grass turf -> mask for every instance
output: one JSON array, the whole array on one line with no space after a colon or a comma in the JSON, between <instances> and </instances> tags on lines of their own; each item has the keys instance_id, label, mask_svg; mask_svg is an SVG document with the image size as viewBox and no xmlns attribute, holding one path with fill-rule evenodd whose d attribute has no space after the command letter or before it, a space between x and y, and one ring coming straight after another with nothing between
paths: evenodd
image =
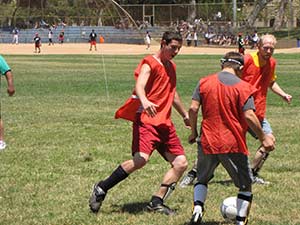
<instances>
[{"instance_id":1,"label":"grass turf","mask_svg":"<svg viewBox=\"0 0 300 225\"><path fill-rule=\"evenodd\" d=\"M26 225L43 224L146 224L187 224L191 215L193 194L192 187L182 189L178 187L166 204L178 211L177 216L171 217L146 212L145 207L151 196L157 189L164 173L168 169L168 165L156 152L146 167L132 175L109 192L100 213L96 216L90 213L88 207L88 200L93 183L107 176L123 161L131 157L131 123L113 119L115 110L130 96L133 85L133 71L143 56L120 56L54 55L12 56L4 56L12 68L15 78L16 96L7 98L4 79L1 85L2 116L5 123L5 135L8 146L6 150L0 153L0 224L22 224ZM282 88L294 96L292 104L288 105L270 91L268 98L268 119L271 124L277 138L276 151L271 154L262 171L261 175L273 183L268 186L253 185L254 196L250 219L250 224L300 224L299 210L300 160L297 156L299 151L300 115L299 93L300 75L300 56L296 54L277 54L278 65L277 69L278 81ZM178 78L178 90L187 108L193 91L199 78L210 73L219 71L219 60L221 56L211 55L180 55L176 58ZM236 190L225 171L219 166L209 188L204 224L226 224L219 212L220 204L225 197L236 195ZM173 118L191 166L196 154L196 146L187 144L188 131L184 128L180 116L174 111ZM249 136L248 144L253 156L258 143Z\"/></svg>"}]
</instances>

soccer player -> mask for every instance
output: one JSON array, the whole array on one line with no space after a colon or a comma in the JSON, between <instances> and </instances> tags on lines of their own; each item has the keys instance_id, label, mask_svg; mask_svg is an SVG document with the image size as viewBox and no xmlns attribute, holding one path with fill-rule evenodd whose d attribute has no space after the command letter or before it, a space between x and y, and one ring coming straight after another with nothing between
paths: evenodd
<instances>
[{"instance_id":1,"label":"soccer player","mask_svg":"<svg viewBox=\"0 0 300 225\"><path fill-rule=\"evenodd\" d=\"M7 91L9 96L13 96L15 92L15 89L13 79L13 75L10 68L4 58L0 55L0 76L3 75L6 77L7 85ZM1 116L1 111L0 112L0 151L5 149L6 148L6 144L4 140L4 131L3 122ZM1 106L0 105L0 110L1 110ZM0 84L1 86L1 82L0 80ZM1 76L0 78L1 80ZM0 103L1 105L1 101Z\"/></svg>"},{"instance_id":2,"label":"soccer player","mask_svg":"<svg viewBox=\"0 0 300 225\"><path fill-rule=\"evenodd\" d=\"M235 185L239 190L237 197L237 208L236 225L246 225L252 199L252 172L248 162L248 151L246 143L246 134L248 126L254 131L265 149L274 149L274 144L273 139L269 136L265 135L254 112L255 108L254 101L252 96L256 90L253 86L239 78L242 74L243 66L244 63L242 54L235 52L228 52L221 61L222 71L208 76L201 79L195 89L189 111L189 116L191 127L191 134L188 141L193 144L199 136L197 129L197 122L198 112L201 106L202 116L202 120L200 130L200 139L198 142L198 147L197 182L194 187L194 207L191 220L191 224L200 224L202 220L208 188L208 182L213 178L215 169L221 163L232 179Z\"/></svg>"},{"instance_id":3,"label":"soccer player","mask_svg":"<svg viewBox=\"0 0 300 225\"><path fill-rule=\"evenodd\" d=\"M18 44L19 38L19 29L16 27L15 27L12 32L13 36L12 44L15 44L13 43Z\"/></svg>"},{"instance_id":4,"label":"soccer player","mask_svg":"<svg viewBox=\"0 0 300 225\"><path fill-rule=\"evenodd\" d=\"M279 95L282 99L288 103L290 103L292 99L292 96L283 91L280 87L276 81L276 77L275 72L276 62L272 55L273 55L276 43L276 38L272 35L268 34L263 36L259 39L258 46L258 51L254 53L245 55L245 62L243 74L242 79L257 88L259 90L254 95L256 110L255 114L256 114L266 135L271 137L275 141L271 126L265 117L266 109L266 101L268 90L271 89L275 94ZM270 150L266 150L263 146L260 146L257 151L255 155L254 159L252 163L252 167L254 178L254 182L261 184L268 184L269 182L264 181L258 174L269 154ZM249 132L253 135L250 129Z\"/></svg>"},{"instance_id":5,"label":"soccer player","mask_svg":"<svg viewBox=\"0 0 300 225\"><path fill-rule=\"evenodd\" d=\"M97 51L96 45L96 41L97 35L94 30L93 28L92 31L89 36L90 40L90 50L89 48L90 52L92 50L92 46L94 46L95 51Z\"/></svg>"},{"instance_id":6,"label":"soccer player","mask_svg":"<svg viewBox=\"0 0 300 225\"><path fill-rule=\"evenodd\" d=\"M35 53L40 53L41 51L40 46L41 48L41 39L38 33L36 33L34 38L33 41L34 39L35 49Z\"/></svg>"},{"instance_id":7,"label":"soccer player","mask_svg":"<svg viewBox=\"0 0 300 225\"><path fill-rule=\"evenodd\" d=\"M242 79L257 88L258 90L254 95L256 109L255 113L257 116L266 135L270 136L275 140L272 129L269 123L265 117L266 109L266 101L268 89L271 89L275 94L279 95L282 99L288 103L290 103L292 99L292 96L284 92L280 87L276 81L275 69L276 65L276 61L272 56L275 48L276 42L276 38L272 35L268 34L263 36L259 39L258 46L258 51L250 54L246 54L244 59L245 63L243 72ZM262 167L268 156L271 150L267 150L262 146L260 146L257 151L255 155L252 163L253 177L253 182L259 184L269 184L270 182L266 181L262 178L258 176L258 173ZM184 177L180 184L181 187L185 187L189 185L193 184L197 171L195 165ZM255 136L250 128L249 133Z\"/></svg>"},{"instance_id":8,"label":"soccer player","mask_svg":"<svg viewBox=\"0 0 300 225\"><path fill-rule=\"evenodd\" d=\"M50 45L54 45L53 40L53 32L51 28L49 28L48 33L48 43L49 47Z\"/></svg>"},{"instance_id":9,"label":"soccer player","mask_svg":"<svg viewBox=\"0 0 300 225\"><path fill-rule=\"evenodd\" d=\"M146 49L149 49L151 45L151 36L149 31L147 31L145 37L145 42L147 46Z\"/></svg>"},{"instance_id":10,"label":"soccer player","mask_svg":"<svg viewBox=\"0 0 300 225\"><path fill-rule=\"evenodd\" d=\"M244 55L245 53L245 49L244 44L245 46L244 40L242 36L242 33L239 33L238 36L238 52Z\"/></svg>"},{"instance_id":11,"label":"soccer player","mask_svg":"<svg viewBox=\"0 0 300 225\"><path fill-rule=\"evenodd\" d=\"M164 204L165 201L174 189L177 182L187 167L187 161L184 150L176 133L175 128L171 120L171 108L173 106L183 118L185 125L189 127L188 113L184 108L176 89L176 65L172 60L178 53L182 45L182 37L179 33L171 32L165 32L162 37L160 50L156 54L146 56L140 63L135 71L135 76L136 82L134 91L131 98L117 111L115 117L133 121L133 131L132 154L133 158L123 162L114 170L110 176L105 179L100 181L95 184L89 201L89 205L92 212L97 213L99 210L106 195L110 189L120 182L128 177L133 172L145 166L154 150L156 149L171 167L164 176L161 184L158 190L152 197L146 208L150 211L158 212L169 215L174 214L174 211Z\"/></svg>"}]
</instances>

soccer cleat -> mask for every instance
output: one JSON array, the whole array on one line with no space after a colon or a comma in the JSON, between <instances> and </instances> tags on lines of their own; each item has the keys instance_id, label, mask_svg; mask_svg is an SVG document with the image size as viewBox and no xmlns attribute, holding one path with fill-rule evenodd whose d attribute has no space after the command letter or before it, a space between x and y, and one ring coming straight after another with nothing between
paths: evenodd
<instances>
[{"instance_id":1,"label":"soccer cleat","mask_svg":"<svg viewBox=\"0 0 300 225\"><path fill-rule=\"evenodd\" d=\"M245 220L247 221L236 221L236 225L247 225L248 223L248 219Z\"/></svg>"},{"instance_id":2,"label":"soccer cleat","mask_svg":"<svg viewBox=\"0 0 300 225\"><path fill-rule=\"evenodd\" d=\"M268 181L266 181L262 178L258 176L253 176L253 180L252 183L255 184L265 185L269 185L271 183Z\"/></svg>"},{"instance_id":3,"label":"soccer cleat","mask_svg":"<svg viewBox=\"0 0 300 225\"><path fill-rule=\"evenodd\" d=\"M183 178L179 186L182 188L184 188L190 185L192 185L196 177L192 174L188 173L183 177Z\"/></svg>"},{"instance_id":4,"label":"soccer cleat","mask_svg":"<svg viewBox=\"0 0 300 225\"><path fill-rule=\"evenodd\" d=\"M5 149L6 147L6 143L4 141L0 141L0 151Z\"/></svg>"},{"instance_id":5,"label":"soccer cleat","mask_svg":"<svg viewBox=\"0 0 300 225\"><path fill-rule=\"evenodd\" d=\"M153 204L153 202L149 202L148 206L147 204L147 209L152 212L156 212L161 213L167 215L174 215L175 213L175 211L171 209L167 206L163 204Z\"/></svg>"},{"instance_id":6,"label":"soccer cleat","mask_svg":"<svg viewBox=\"0 0 300 225\"><path fill-rule=\"evenodd\" d=\"M190 223L192 225L197 225L201 224L203 215L203 211L204 212L201 206L199 205L195 205L194 208L192 217Z\"/></svg>"},{"instance_id":7,"label":"soccer cleat","mask_svg":"<svg viewBox=\"0 0 300 225\"><path fill-rule=\"evenodd\" d=\"M93 190L89 200L89 206L91 210L93 213L97 213L99 211L103 201L104 201L106 194L107 193L103 191L103 189L98 186L98 183L96 183L93 188Z\"/></svg>"}]
</instances>

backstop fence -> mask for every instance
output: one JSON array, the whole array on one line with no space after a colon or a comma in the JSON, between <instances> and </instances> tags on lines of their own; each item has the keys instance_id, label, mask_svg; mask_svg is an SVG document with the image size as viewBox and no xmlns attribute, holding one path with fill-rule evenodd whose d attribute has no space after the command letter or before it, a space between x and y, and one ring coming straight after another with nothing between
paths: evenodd
<instances>
[{"instance_id":1,"label":"backstop fence","mask_svg":"<svg viewBox=\"0 0 300 225\"><path fill-rule=\"evenodd\" d=\"M190 22L195 19L205 21L205 23L226 24L230 23L234 26L238 27L243 25L245 18L249 14L253 7L253 3L249 3L245 4L239 3L234 7L233 3L203 3L195 5L185 4L167 4L121 5L131 16L138 26L173 26L183 21ZM123 23L127 23L125 18L113 7L106 9L82 7L76 9L73 7L64 7L60 8L56 6L47 5L43 8L18 7L14 7L3 4L0 4L0 27L4 28L17 26L22 29L28 28L32 28L36 26L42 26L46 24L55 24L62 23L71 26L115 26ZM288 5L285 11L283 27L285 28L300 27L300 9L298 1L289 1ZM255 27L272 27L280 1L274 1L274 3L268 5L260 14L255 24Z\"/></svg>"}]
</instances>

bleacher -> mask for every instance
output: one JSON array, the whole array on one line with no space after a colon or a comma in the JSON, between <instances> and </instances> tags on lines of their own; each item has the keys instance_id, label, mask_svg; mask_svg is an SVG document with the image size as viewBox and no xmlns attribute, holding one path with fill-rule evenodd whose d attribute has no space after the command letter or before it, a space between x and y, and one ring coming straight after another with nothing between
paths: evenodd
<instances>
[{"instance_id":1,"label":"bleacher","mask_svg":"<svg viewBox=\"0 0 300 225\"><path fill-rule=\"evenodd\" d=\"M118 29L112 26L70 26L62 27L60 26L53 30L53 41L57 43L59 34L63 29L64 33L64 43L83 43L88 42L90 34L93 28L98 35L98 42L100 35L104 37L106 43L115 43L138 44L144 44L144 37L147 30L139 30L130 28L126 29ZM42 43L48 43L48 28L39 28L37 29L21 29L19 35L19 43L32 43L34 37L37 32L42 39ZM12 43L12 32L6 29L0 30L0 43ZM159 28L152 27L147 29L151 34L152 38L160 37L163 31Z\"/></svg>"}]
</instances>

